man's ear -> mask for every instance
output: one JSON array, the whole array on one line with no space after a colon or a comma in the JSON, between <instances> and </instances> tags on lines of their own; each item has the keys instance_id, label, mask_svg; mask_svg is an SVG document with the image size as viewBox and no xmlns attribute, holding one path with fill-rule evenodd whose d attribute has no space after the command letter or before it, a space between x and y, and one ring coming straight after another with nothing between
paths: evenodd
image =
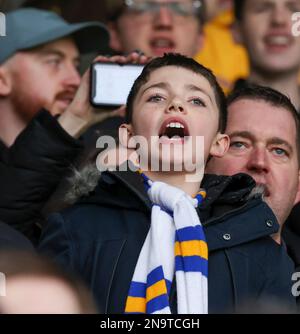
<instances>
[{"instance_id":1,"label":"man's ear","mask_svg":"<svg viewBox=\"0 0 300 334\"><path fill-rule=\"evenodd\" d=\"M211 147L210 154L213 157L221 158L225 155L229 148L230 140L228 136L229 135L218 133L216 136L214 141Z\"/></svg>"},{"instance_id":2,"label":"man's ear","mask_svg":"<svg viewBox=\"0 0 300 334\"><path fill-rule=\"evenodd\" d=\"M133 138L133 134L132 125L130 124L122 124L119 129L119 140L121 145L129 149L136 149L136 144Z\"/></svg>"},{"instance_id":3,"label":"man's ear","mask_svg":"<svg viewBox=\"0 0 300 334\"><path fill-rule=\"evenodd\" d=\"M109 22L107 26L109 30L110 36L110 46L114 51L121 52L123 51L123 49L121 41L119 34L119 29L116 22Z\"/></svg>"},{"instance_id":4,"label":"man's ear","mask_svg":"<svg viewBox=\"0 0 300 334\"><path fill-rule=\"evenodd\" d=\"M0 97L6 97L11 93L12 87L12 82L8 72L5 68L4 66L0 66Z\"/></svg>"},{"instance_id":5,"label":"man's ear","mask_svg":"<svg viewBox=\"0 0 300 334\"><path fill-rule=\"evenodd\" d=\"M299 170L298 177L298 189L295 200L294 205L298 204L300 201L300 172Z\"/></svg>"},{"instance_id":6,"label":"man's ear","mask_svg":"<svg viewBox=\"0 0 300 334\"><path fill-rule=\"evenodd\" d=\"M243 37L241 24L238 22L236 22L232 24L231 29L232 35L235 42L235 43L243 45L244 44L244 40Z\"/></svg>"}]
</instances>

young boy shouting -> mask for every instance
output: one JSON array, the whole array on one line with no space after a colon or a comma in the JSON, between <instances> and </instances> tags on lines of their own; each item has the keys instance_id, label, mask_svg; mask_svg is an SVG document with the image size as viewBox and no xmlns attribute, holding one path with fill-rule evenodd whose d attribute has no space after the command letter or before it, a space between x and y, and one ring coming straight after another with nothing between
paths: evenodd
<instances>
[{"instance_id":1,"label":"young boy shouting","mask_svg":"<svg viewBox=\"0 0 300 334\"><path fill-rule=\"evenodd\" d=\"M126 171L104 172L97 178L94 189L75 204L61 213L52 215L43 233L40 248L63 265L80 274L91 289L101 310L106 313L199 314L212 313L239 312L249 305L255 308L279 301L281 305L294 306L295 301L291 293L291 278L293 266L283 247L275 243L270 236L279 229L274 214L262 200L261 195L254 192L255 182L248 176L241 174L232 177L202 176L200 171L211 156L221 156L228 150L229 138L222 133L226 125L226 105L224 95L211 72L193 60L177 54L167 54L151 61L145 68L133 87L127 101L127 123L120 127L120 142L138 153L140 171ZM198 150L196 143L199 137L203 139L202 150ZM194 168L185 169L186 164L191 161ZM151 165L155 161L156 169ZM88 179L89 184L95 181Z\"/></svg>"}]
</instances>

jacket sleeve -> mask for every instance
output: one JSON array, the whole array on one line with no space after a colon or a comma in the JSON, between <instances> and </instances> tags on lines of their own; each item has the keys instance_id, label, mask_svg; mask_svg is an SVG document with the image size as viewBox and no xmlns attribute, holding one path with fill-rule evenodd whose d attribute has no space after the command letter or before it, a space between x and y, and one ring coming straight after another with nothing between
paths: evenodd
<instances>
[{"instance_id":1,"label":"jacket sleeve","mask_svg":"<svg viewBox=\"0 0 300 334\"><path fill-rule=\"evenodd\" d=\"M284 245L276 245L276 249L269 253L266 263L268 267L268 278L261 292L260 298L259 298L262 303L261 305L262 309L270 310L273 313L290 313L296 311L296 296L293 296L292 289L293 282L292 279L293 273L295 269L294 265L292 261L287 254L286 250Z\"/></svg>"},{"instance_id":2,"label":"jacket sleeve","mask_svg":"<svg viewBox=\"0 0 300 334\"><path fill-rule=\"evenodd\" d=\"M10 225L23 233L31 239L33 239L34 229L34 224L38 220L41 209L64 175L81 150L81 144L66 133L56 120L46 111L41 111L34 118L26 128L19 136L15 142L2 156L0 163L0 182L1 186L0 197L0 218Z\"/></svg>"},{"instance_id":3,"label":"jacket sleeve","mask_svg":"<svg viewBox=\"0 0 300 334\"><path fill-rule=\"evenodd\" d=\"M68 233L65 225L65 221L62 215L58 213L53 213L48 218L47 224L44 226L38 248L38 251L44 255L52 259L64 268L69 270L74 271L75 248L72 242L72 238Z\"/></svg>"}]
</instances>

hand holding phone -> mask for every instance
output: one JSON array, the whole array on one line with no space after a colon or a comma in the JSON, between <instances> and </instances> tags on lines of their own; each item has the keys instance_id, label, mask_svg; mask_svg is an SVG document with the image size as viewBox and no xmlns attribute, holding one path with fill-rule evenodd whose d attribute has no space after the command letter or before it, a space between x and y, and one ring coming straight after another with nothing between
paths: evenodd
<instances>
[{"instance_id":1,"label":"hand holding phone","mask_svg":"<svg viewBox=\"0 0 300 334\"><path fill-rule=\"evenodd\" d=\"M124 116L125 108L110 108L108 107L100 109L101 108L96 109L91 104L91 90L92 74L90 69L88 69L82 78L81 83L72 102L64 113L60 116L59 121L62 127L72 136L79 137L86 128L96 123L98 123L110 117L119 116ZM127 64L132 63L141 64L139 65L146 64L149 60L149 58L143 55L134 52L126 56L115 56L111 57L99 56L95 59L95 62L101 62L113 64L118 63ZM108 93L112 95L112 92Z\"/></svg>"}]
</instances>

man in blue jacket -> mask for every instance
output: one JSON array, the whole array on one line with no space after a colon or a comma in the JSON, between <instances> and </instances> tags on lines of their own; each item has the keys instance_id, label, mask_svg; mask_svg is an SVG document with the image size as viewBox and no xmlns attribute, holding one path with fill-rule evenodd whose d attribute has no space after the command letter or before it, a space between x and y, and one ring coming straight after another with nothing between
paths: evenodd
<instances>
[{"instance_id":1,"label":"man in blue jacket","mask_svg":"<svg viewBox=\"0 0 300 334\"><path fill-rule=\"evenodd\" d=\"M273 237L280 243L282 235L288 252L298 269L300 265L300 254L299 245L300 241L296 211L292 213L293 220L286 221L295 203L299 203L299 114L288 98L271 88L249 85L233 93L228 99L228 121L226 132L230 137L231 143L229 150L222 158L212 158L207 166L207 172L223 175L233 175L237 173L245 173L251 176L263 188L265 199L276 215L282 232Z\"/></svg>"}]
</instances>

